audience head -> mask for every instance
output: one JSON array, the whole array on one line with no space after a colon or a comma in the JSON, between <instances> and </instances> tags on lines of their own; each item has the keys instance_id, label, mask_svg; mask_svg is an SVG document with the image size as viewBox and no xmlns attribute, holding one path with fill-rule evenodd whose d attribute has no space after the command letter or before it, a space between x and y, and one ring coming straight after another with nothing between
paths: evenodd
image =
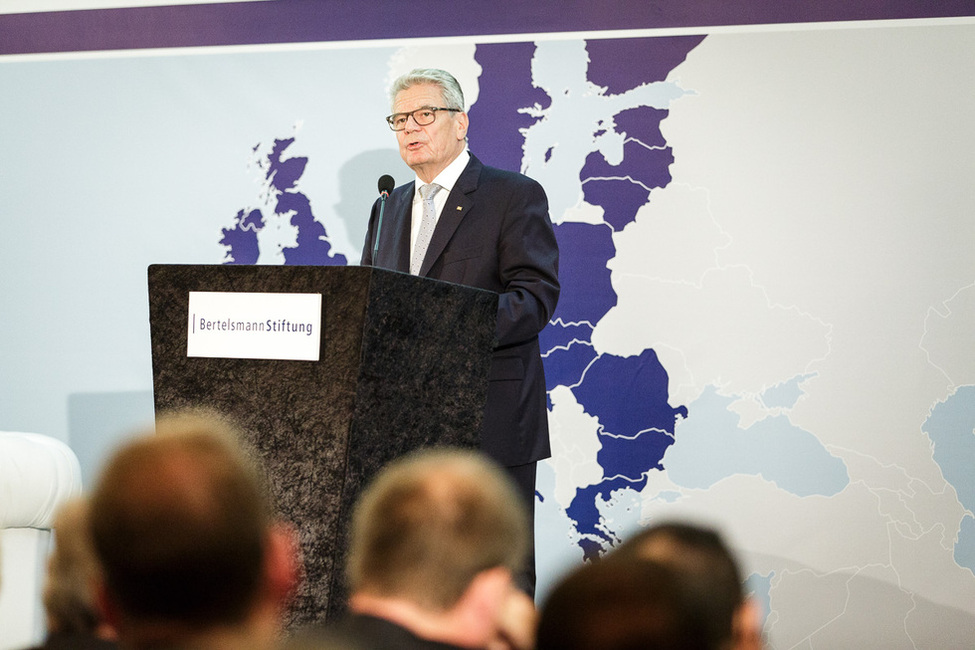
<instances>
[{"instance_id":1,"label":"audience head","mask_svg":"<svg viewBox=\"0 0 975 650\"><path fill-rule=\"evenodd\" d=\"M629 558L653 560L674 568L681 576L696 606L704 612L713 647L762 648L761 610L754 600L745 597L742 576L735 556L717 531L709 527L687 523L672 521L650 526L626 541L608 556L610 560Z\"/></svg>"},{"instance_id":2,"label":"audience head","mask_svg":"<svg viewBox=\"0 0 975 650\"><path fill-rule=\"evenodd\" d=\"M432 448L392 462L362 494L353 516L348 573L351 591L408 599L432 610L447 610L457 602L476 575L487 569L500 568L513 572L519 568L527 549L527 523L517 495L503 471L475 452Z\"/></svg>"},{"instance_id":3,"label":"audience head","mask_svg":"<svg viewBox=\"0 0 975 650\"><path fill-rule=\"evenodd\" d=\"M680 573L695 599L707 613L707 624L711 631L712 642L716 644L731 639L736 615L744 600L742 577L733 554L717 531L712 529L687 523L667 522L648 527L625 542L608 556L610 560L629 557L637 559L654 560L672 567Z\"/></svg>"},{"instance_id":4,"label":"audience head","mask_svg":"<svg viewBox=\"0 0 975 650\"><path fill-rule=\"evenodd\" d=\"M421 451L390 463L361 495L353 515L348 566L351 610L396 618L395 622L412 629L437 618L437 632L447 634L451 624L476 611L464 624L467 638L483 645L483 635L493 634L509 596L515 591L511 575L521 567L527 550L528 526L521 500L503 470L478 452L439 448Z\"/></svg>"},{"instance_id":5,"label":"audience head","mask_svg":"<svg viewBox=\"0 0 975 650\"><path fill-rule=\"evenodd\" d=\"M233 428L213 414L183 413L159 418L154 435L142 435L122 447L109 461L91 497L91 528L94 546L103 566L103 603L117 624L123 641L156 636L192 636L213 628L230 629L252 627L279 613L295 581L294 547L286 531L272 524L271 509L259 471L244 452Z\"/></svg>"},{"instance_id":6,"label":"audience head","mask_svg":"<svg viewBox=\"0 0 975 650\"><path fill-rule=\"evenodd\" d=\"M598 562L584 566L571 573L556 585L542 608L537 634L537 650L712 650L699 613L688 605L679 573L661 563L630 558L612 562Z\"/></svg>"},{"instance_id":7,"label":"audience head","mask_svg":"<svg viewBox=\"0 0 975 650\"><path fill-rule=\"evenodd\" d=\"M82 498L75 498L64 503L56 513L53 526L55 544L48 561L46 582L43 594L43 602L47 617L47 625L49 633L84 637L97 636L104 638L112 636L110 628L104 624L96 602L95 587L99 574L99 566L92 547L88 523L88 502Z\"/></svg>"},{"instance_id":8,"label":"audience head","mask_svg":"<svg viewBox=\"0 0 975 650\"><path fill-rule=\"evenodd\" d=\"M741 574L732 552L715 530L687 523L669 522L651 526L629 539L603 559L572 574L557 587L543 609L538 636L538 650L584 648L593 650L670 649L745 650L762 648L761 622L757 605L744 596Z\"/></svg>"}]
</instances>

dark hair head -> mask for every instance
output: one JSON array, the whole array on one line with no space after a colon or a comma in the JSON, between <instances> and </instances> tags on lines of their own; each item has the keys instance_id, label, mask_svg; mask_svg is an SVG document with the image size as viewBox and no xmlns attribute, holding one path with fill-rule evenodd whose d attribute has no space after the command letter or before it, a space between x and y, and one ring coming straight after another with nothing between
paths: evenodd
<instances>
[{"instance_id":1,"label":"dark hair head","mask_svg":"<svg viewBox=\"0 0 975 650\"><path fill-rule=\"evenodd\" d=\"M687 605L679 574L660 563L633 559L623 559L615 562L600 562L584 566L571 574L557 585L542 608L537 635L537 650L707 650L711 648L698 612Z\"/></svg>"},{"instance_id":2,"label":"dark hair head","mask_svg":"<svg viewBox=\"0 0 975 650\"><path fill-rule=\"evenodd\" d=\"M243 621L258 594L271 515L260 475L238 445L234 430L217 418L183 414L159 419L155 434L138 438L121 448L109 462L91 498L90 524L94 546L103 566L106 586L123 615L133 620L161 622L172 621L196 627Z\"/></svg>"},{"instance_id":3,"label":"dark hair head","mask_svg":"<svg viewBox=\"0 0 975 650\"><path fill-rule=\"evenodd\" d=\"M744 600L742 578L734 556L718 532L710 528L686 523L667 522L648 527L625 542L607 556L606 561L631 560L641 559L667 565L678 573L696 607L705 613L705 619L712 642L716 647L732 638L735 613Z\"/></svg>"}]
</instances>

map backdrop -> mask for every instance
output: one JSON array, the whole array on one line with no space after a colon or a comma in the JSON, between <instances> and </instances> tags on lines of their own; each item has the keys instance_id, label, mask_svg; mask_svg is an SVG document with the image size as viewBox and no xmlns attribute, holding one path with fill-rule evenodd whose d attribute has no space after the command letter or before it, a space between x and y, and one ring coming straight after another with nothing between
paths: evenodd
<instances>
[{"instance_id":1,"label":"map backdrop","mask_svg":"<svg viewBox=\"0 0 975 650\"><path fill-rule=\"evenodd\" d=\"M975 20L956 19L548 34L510 38L476 37L0 56L0 94L0 310L0 428L46 432L71 443L90 481L111 445L152 416L145 266L151 263L356 264L379 174L411 181L386 124L388 82L415 66L448 67L465 87L471 121L470 148L488 164L522 170L546 187L562 255L562 297L543 339L554 453L539 469L536 533L541 600L563 571L604 553L640 526L675 517L719 527L740 555L751 591L762 603L771 648L962 648L975 640L975 151Z\"/></svg>"}]
</instances>

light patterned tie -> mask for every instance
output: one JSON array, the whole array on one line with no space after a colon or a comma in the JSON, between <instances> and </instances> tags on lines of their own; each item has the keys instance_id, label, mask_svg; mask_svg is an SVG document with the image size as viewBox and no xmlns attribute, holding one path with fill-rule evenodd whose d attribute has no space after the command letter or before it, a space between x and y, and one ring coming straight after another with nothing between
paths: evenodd
<instances>
[{"instance_id":1,"label":"light patterned tie","mask_svg":"<svg viewBox=\"0 0 975 650\"><path fill-rule=\"evenodd\" d=\"M418 275L436 224L436 210L433 198L442 187L435 184L425 184L418 189L423 203L422 220L411 260L410 273L414 275Z\"/></svg>"}]
</instances>

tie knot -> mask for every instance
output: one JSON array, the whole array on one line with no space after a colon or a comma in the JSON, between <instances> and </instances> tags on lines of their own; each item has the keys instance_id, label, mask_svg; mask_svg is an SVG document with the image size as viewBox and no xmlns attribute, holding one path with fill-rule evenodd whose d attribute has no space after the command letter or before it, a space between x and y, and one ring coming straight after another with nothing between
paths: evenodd
<instances>
[{"instance_id":1,"label":"tie knot","mask_svg":"<svg viewBox=\"0 0 975 650\"><path fill-rule=\"evenodd\" d=\"M432 199L439 190L440 186L436 184L423 184L419 189L420 196L424 200Z\"/></svg>"}]
</instances>

